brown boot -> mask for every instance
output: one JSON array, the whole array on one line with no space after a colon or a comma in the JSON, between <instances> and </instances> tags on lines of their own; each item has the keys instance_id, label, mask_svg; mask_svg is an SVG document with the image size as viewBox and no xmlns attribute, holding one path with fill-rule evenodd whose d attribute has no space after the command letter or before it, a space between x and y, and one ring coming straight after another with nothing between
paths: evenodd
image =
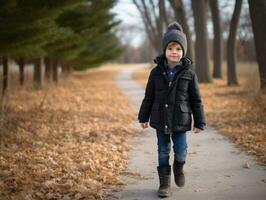
<instances>
[{"instance_id":1,"label":"brown boot","mask_svg":"<svg viewBox=\"0 0 266 200\"><path fill-rule=\"evenodd\" d=\"M168 197L170 196L170 192L171 176L171 166L166 166L168 167L157 167L157 169L159 177L160 185L158 191L158 196L161 197Z\"/></svg>"},{"instance_id":2,"label":"brown boot","mask_svg":"<svg viewBox=\"0 0 266 200\"><path fill-rule=\"evenodd\" d=\"M183 170L183 167L185 162L179 162L174 159L173 168L175 180L176 185L179 187L183 187L185 184L185 178Z\"/></svg>"}]
</instances>

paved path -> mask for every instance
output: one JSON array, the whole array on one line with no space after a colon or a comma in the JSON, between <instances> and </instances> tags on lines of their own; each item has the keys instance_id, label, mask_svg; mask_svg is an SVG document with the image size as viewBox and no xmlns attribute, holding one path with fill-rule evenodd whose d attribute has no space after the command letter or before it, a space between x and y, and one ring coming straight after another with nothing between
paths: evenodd
<instances>
[{"instance_id":1,"label":"paved path","mask_svg":"<svg viewBox=\"0 0 266 200\"><path fill-rule=\"evenodd\" d=\"M196 136L191 132L188 133L188 153L187 164L185 165L186 183L185 187L181 189L176 187L172 176L172 196L166 199L201 200L266 200L266 167L257 165L253 157L247 155L239 150L234 144L211 127L208 127L206 131ZM123 187L121 192L116 193L113 197L107 199L136 200L153 200L158 199L156 193L158 186L158 180L156 168L157 166L157 154L156 137L153 129L149 128L144 132L142 136L137 136L132 143L132 149L130 152L130 162L127 171L129 172L122 177L128 185ZM123 69L116 79L117 83L125 94L129 96L136 111L138 111L140 104L144 94L144 88L134 81L131 76L134 71L144 66L139 65L133 68ZM251 168L243 167L247 161ZM173 159L173 150L171 153L171 159Z\"/></svg>"}]
</instances>

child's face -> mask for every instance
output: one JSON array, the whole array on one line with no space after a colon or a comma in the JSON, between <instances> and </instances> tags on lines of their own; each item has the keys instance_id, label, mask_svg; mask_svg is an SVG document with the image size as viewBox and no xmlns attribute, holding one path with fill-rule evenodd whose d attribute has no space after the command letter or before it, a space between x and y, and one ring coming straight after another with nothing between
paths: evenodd
<instances>
[{"instance_id":1,"label":"child's face","mask_svg":"<svg viewBox=\"0 0 266 200\"><path fill-rule=\"evenodd\" d=\"M169 64L175 64L179 63L183 55L183 51L181 45L179 43L175 42L171 42L167 45L165 55Z\"/></svg>"}]
</instances>

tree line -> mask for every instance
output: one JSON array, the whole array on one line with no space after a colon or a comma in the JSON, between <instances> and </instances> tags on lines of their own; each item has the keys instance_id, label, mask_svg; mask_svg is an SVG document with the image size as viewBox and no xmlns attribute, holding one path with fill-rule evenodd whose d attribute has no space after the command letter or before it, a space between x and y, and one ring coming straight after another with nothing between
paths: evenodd
<instances>
[{"instance_id":1,"label":"tree line","mask_svg":"<svg viewBox=\"0 0 266 200\"><path fill-rule=\"evenodd\" d=\"M3 67L2 96L6 94L8 89L9 75L9 60L14 60L19 67L19 82L22 86L24 82L24 68L26 64L34 64L33 72L34 86L37 89L42 88L44 80L58 82L58 77L59 65L64 73L69 73L74 69L81 70L101 64L103 62L117 57L122 51L120 47L118 39L115 33L115 28L120 22L114 19L114 15L110 10L115 5L116 0L52 0L8 0L0 0L0 63ZM44 76L41 72L44 65Z\"/></svg>"},{"instance_id":2,"label":"tree line","mask_svg":"<svg viewBox=\"0 0 266 200\"><path fill-rule=\"evenodd\" d=\"M222 47L224 43L223 34L224 30L222 29L223 17L229 17L227 16L221 16L221 8L218 0L192 0L188 1L178 0L152 0L148 1L142 0L132 0L140 14L149 40L157 54L161 52L161 40L163 32L168 24L174 20L178 21L183 27L183 29L187 36L188 45L187 56L195 60L195 69L198 75L199 81L207 83L211 82L213 78L222 78L222 61L225 53L226 54L227 68L227 85L231 86L238 85L238 82L236 70L236 38L237 32L243 0L235 0L233 13L229 22L229 33L226 40L226 48ZM262 92L266 92L266 57L264 56L266 52L266 46L264 42L264 36L266 29L266 25L263 20L266 19L266 0L248 0L249 11L255 44L256 58L258 62L260 79L260 88ZM209 50L209 38L207 28L207 17L210 13L213 30L212 52L213 66L213 73L210 75ZM189 3L191 9L191 13L187 13L185 7ZM193 18L194 23L192 29L188 19ZM227 52L222 52L224 48ZM195 40L192 36L195 35ZM195 34L192 33L193 29ZM193 16L187 16L190 14Z\"/></svg>"}]
</instances>

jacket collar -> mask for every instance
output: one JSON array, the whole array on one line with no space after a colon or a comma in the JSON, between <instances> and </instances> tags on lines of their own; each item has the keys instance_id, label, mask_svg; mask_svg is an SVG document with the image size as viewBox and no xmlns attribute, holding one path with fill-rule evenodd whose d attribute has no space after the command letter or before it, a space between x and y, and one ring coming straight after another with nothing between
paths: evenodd
<instances>
[{"instance_id":1,"label":"jacket collar","mask_svg":"<svg viewBox=\"0 0 266 200\"><path fill-rule=\"evenodd\" d=\"M154 61L161 70L162 72L166 72L166 68L167 70L165 63L166 63L166 59L164 55L162 54L158 56L154 59ZM191 67L192 63L191 59L188 58L188 57L184 57L181 59L183 67L182 70L183 68L187 68Z\"/></svg>"}]
</instances>

